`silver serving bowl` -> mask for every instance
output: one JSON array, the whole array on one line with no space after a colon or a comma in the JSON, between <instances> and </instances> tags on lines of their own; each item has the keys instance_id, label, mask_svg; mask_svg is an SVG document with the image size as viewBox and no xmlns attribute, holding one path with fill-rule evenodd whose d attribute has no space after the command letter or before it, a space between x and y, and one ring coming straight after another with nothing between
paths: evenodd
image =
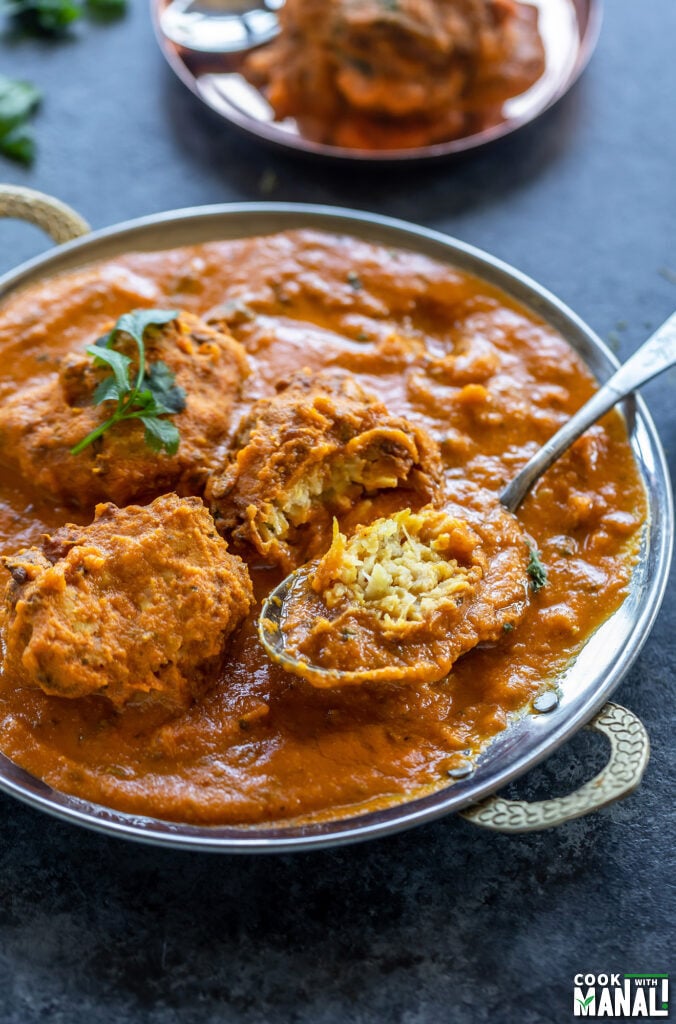
<instances>
[{"instance_id":1,"label":"silver serving bowl","mask_svg":"<svg viewBox=\"0 0 676 1024\"><path fill-rule=\"evenodd\" d=\"M670 484L664 454L651 419L640 398L623 404L633 451L647 493L648 514L640 555L625 602L592 636L580 654L558 680L559 699L518 719L489 745L473 774L429 795L340 820L252 827L203 827L120 813L55 791L0 755L0 789L56 817L107 833L165 846L225 852L278 852L327 847L386 835L459 811L478 824L510 831L525 831L569 819L623 796L637 785L647 760L648 744L644 728L629 711L605 703L637 657L654 621L666 587L673 537L673 510ZM0 300L18 289L56 274L132 251L161 249L307 227L353 235L379 244L407 248L479 276L498 287L551 324L581 356L600 382L617 369L617 361L600 339L559 300L529 278L486 253L444 235L389 218L323 206L259 203L200 207L155 215L84 235L26 263L0 279ZM596 715L595 724L610 737L614 755L605 771L571 797L532 805L486 798L554 751ZM0 186L0 216L18 216L39 223L59 239L87 231L87 225L72 211L37 193Z\"/></svg>"}]
</instances>

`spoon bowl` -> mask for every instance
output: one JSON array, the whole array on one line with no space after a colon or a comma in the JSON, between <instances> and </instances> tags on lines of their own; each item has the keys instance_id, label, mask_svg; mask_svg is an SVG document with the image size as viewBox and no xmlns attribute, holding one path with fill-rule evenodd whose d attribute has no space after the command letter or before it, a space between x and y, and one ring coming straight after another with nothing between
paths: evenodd
<instances>
[{"instance_id":1,"label":"spoon bowl","mask_svg":"<svg viewBox=\"0 0 676 1024\"><path fill-rule=\"evenodd\" d=\"M353 682L355 673L347 673L312 664L289 653L285 645L285 635L283 629L284 613L293 597L293 592L305 579L304 567L288 575L268 596L264 602L258 624L259 636L271 660L284 669L322 688Z\"/></svg>"}]
</instances>

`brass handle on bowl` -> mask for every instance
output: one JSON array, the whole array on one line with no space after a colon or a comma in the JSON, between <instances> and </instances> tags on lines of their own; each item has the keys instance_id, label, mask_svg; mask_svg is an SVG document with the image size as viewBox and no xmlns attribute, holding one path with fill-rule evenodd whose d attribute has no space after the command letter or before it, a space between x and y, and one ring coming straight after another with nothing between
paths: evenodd
<instances>
[{"instance_id":1,"label":"brass handle on bowl","mask_svg":"<svg viewBox=\"0 0 676 1024\"><path fill-rule=\"evenodd\" d=\"M55 198L35 190L19 186L0 184L0 218L7 218L23 220L35 224L51 236L54 241L60 244L70 241L88 233L91 229L88 223L70 207Z\"/></svg>"},{"instance_id":2,"label":"brass handle on bowl","mask_svg":"<svg viewBox=\"0 0 676 1024\"><path fill-rule=\"evenodd\" d=\"M627 796L637 787L641 780L648 762L650 749L647 731L638 717L622 706L610 702L589 722L589 727L603 734L610 742L611 749L609 762L600 773L573 793L563 797L534 802L508 800L500 796L493 796L460 812L465 819L485 828L506 833L520 833L554 827L597 810Z\"/></svg>"}]
</instances>

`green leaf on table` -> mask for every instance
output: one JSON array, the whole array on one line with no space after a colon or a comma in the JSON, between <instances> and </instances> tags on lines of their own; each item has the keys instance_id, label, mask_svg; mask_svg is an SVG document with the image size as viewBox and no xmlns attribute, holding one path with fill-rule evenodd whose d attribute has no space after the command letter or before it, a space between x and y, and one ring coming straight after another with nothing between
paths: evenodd
<instances>
[{"instance_id":1,"label":"green leaf on table","mask_svg":"<svg viewBox=\"0 0 676 1024\"><path fill-rule=\"evenodd\" d=\"M35 150L34 140L30 129L26 124L27 120L35 111L41 100L41 93L32 83L10 79L6 76L0 74L0 153L10 158L29 165L34 158Z\"/></svg>"},{"instance_id":2,"label":"green leaf on table","mask_svg":"<svg viewBox=\"0 0 676 1024\"><path fill-rule=\"evenodd\" d=\"M127 0L85 0L87 10L88 14L96 16L98 18L107 20L120 17L126 13L127 7Z\"/></svg>"},{"instance_id":3,"label":"green leaf on table","mask_svg":"<svg viewBox=\"0 0 676 1024\"><path fill-rule=\"evenodd\" d=\"M41 99L41 92L30 82L10 79L6 76L0 74L0 134L8 131L24 122L36 109Z\"/></svg>"},{"instance_id":4,"label":"green leaf on table","mask_svg":"<svg viewBox=\"0 0 676 1024\"><path fill-rule=\"evenodd\" d=\"M81 18L85 10L92 16L106 21L126 13L127 0L0 0L0 19L4 16L10 18L21 31L32 35L57 37L66 35L73 22ZM25 124L41 100L41 92L29 82L13 80L0 74L0 154L28 166L35 159L35 143L32 133Z\"/></svg>"},{"instance_id":5,"label":"green leaf on table","mask_svg":"<svg viewBox=\"0 0 676 1024\"><path fill-rule=\"evenodd\" d=\"M19 126L0 136L0 153L16 161L29 166L35 158L35 141L31 130L22 126Z\"/></svg>"},{"instance_id":6,"label":"green leaf on table","mask_svg":"<svg viewBox=\"0 0 676 1024\"><path fill-rule=\"evenodd\" d=\"M82 16L82 5L74 0L0 0L0 12L12 16L22 29L31 34L54 36L62 35L67 31L71 24Z\"/></svg>"}]
</instances>

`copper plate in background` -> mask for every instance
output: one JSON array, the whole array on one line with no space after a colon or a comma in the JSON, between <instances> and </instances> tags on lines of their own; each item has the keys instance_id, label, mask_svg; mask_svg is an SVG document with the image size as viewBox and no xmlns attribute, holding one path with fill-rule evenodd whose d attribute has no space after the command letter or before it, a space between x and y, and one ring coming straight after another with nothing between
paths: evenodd
<instances>
[{"instance_id":1,"label":"copper plate in background","mask_svg":"<svg viewBox=\"0 0 676 1024\"><path fill-rule=\"evenodd\" d=\"M392 162L446 158L473 150L505 136L534 120L548 109L570 89L586 66L598 40L602 15L602 0L526 0L538 9L540 29L546 52L546 68L540 79L525 92L504 102L502 121L478 132L445 142L405 149L379 150L352 149L316 142L303 136L292 118L275 121L274 112L261 92L247 81L237 69L243 55L207 55L188 51L171 42L163 35L159 26L159 15L169 0L150 0L156 36L163 54L176 74L193 93L226 121L249 134L271 144L312 156L366 162Z\"/></svg>"}]
</instances>

